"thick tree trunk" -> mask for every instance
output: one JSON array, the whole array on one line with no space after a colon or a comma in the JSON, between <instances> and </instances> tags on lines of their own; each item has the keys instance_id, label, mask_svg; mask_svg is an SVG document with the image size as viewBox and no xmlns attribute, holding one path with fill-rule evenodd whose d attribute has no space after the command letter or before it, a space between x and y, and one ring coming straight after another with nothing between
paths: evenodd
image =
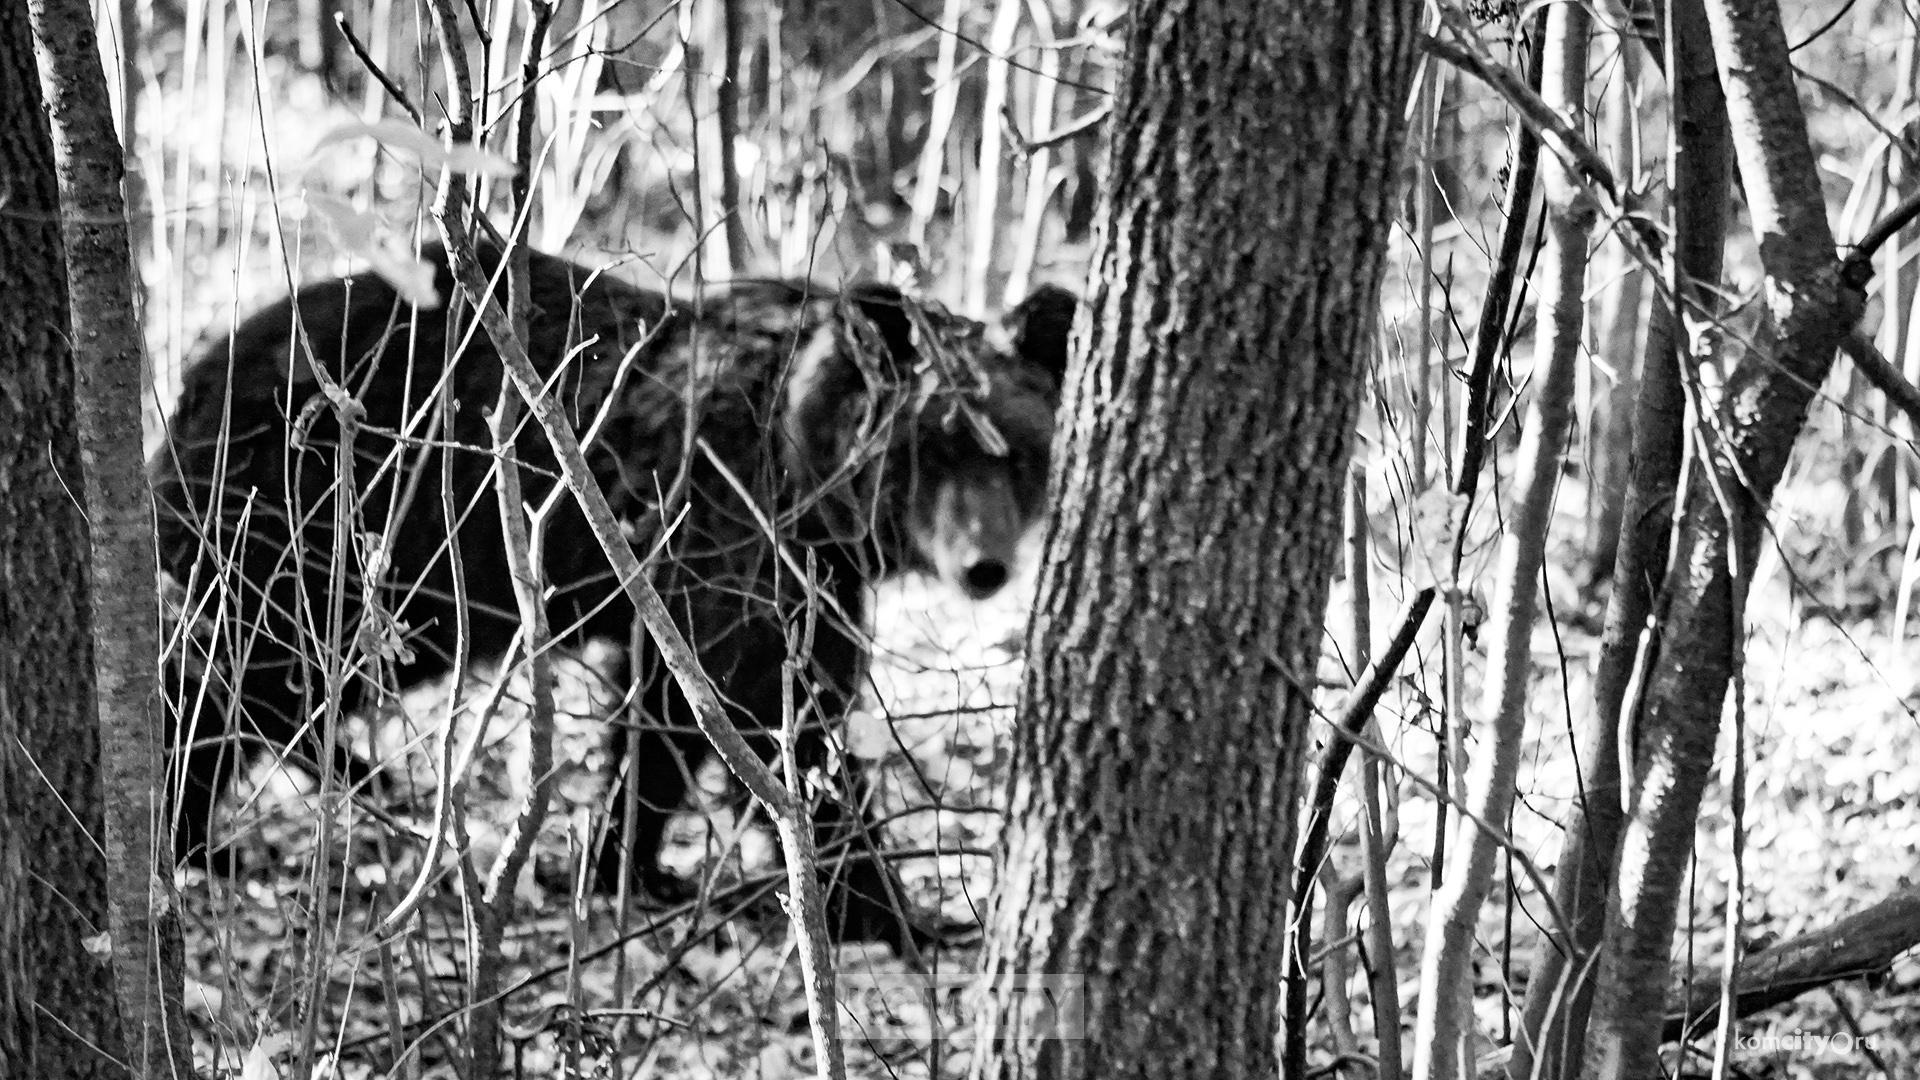
<instances>
[{"instance_id":1,"label":"thick tree trunk","mask_svg":"<svg viewBox=\"0 0 1920 1080\"><path fill-rule=\"evenodd\" d=\"M74 500L81 472L53 156L35 68L26 5L0 3L0 172L7 180L6 208L0 212L0 1076L57 1079L125 1075L111 1060L121 1046L109 966L86 949L85 940L106 930L105 865L99 850L102 815L88 622L87 534L83 512Z\"/></svg>"},{"instance_id":2,"label":"thick tree trunk","mask_svg":"<svg viewBox=\"0 0 1920 1080\"><path fill-rule=\"evenodd\" d=\"M1135 7L1114 117L1108 206L1070 385L1051 530L1033 625L1014 752L1009 821L987 953L995 995L981 1035L980 1076L1269 1078L1275 1072L1275 1019L1288 887L1327 581L1338 561L1343 484L1391 218L1419 4L1406 0L1288 5L1147 3ZM1044 1016L1030 979L1040 976L1084 979L1080 1015Z\"/></svg>"}]
</instances>

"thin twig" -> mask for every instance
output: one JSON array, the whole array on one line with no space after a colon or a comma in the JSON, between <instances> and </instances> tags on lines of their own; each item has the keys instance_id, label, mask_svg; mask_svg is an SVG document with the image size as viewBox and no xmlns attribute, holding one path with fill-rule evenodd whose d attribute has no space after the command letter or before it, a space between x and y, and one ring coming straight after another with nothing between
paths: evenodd
<instances>
[{"instance_id":1,"label":"thin twig","mask_svg":"<svg viewBox=\"0 0 1920 1080\"><path fill-rule=\"evenodd\" d=\"M1010 57L996 52L983 43L953 27L944 26L939 22L921 12L906 0L893 0L894 3L913 17L939 33L966 45L988 58L1004 61L1014 68L1104 97L1111 93L1107 89L1061 76L1056 73L1048 73Z\"/></svg>"},{"instance_id":2,"label":"thin twig","mask_svg":"<svg viewBox=\"0 0 1920 1080\"><path fill-rule=\"evenodd\" d=\"M1620 200L1618 185L1610 167L1594 148L1555 110L1511 72L1474 50L1461 45L1428 36L1422 38L1421 45L1429 53L1476 77L1500 94L1519 114L1524 123L1547 137L1545 141L1555 154L1563 159L1569 171L1583 177L1598 187L1617 205Z\"/></svg>"},{"instance_id":3,"label":"thin twig","mask_svg":"<svg viewBox=\"0 0 1920 1080\"><path fill-rule=\"evenodd\" d=\"M1887 140L1893 150L1901 155L1908 167L1916 165L1916 153L1912 142L1880 121L1869 108L1856 97L1835 83L1811 71L1795 66L1793 70L1796 77L1818 87L1837 99L1859 118Z\"/></svg>"},{"instance_id":4,"label":"thin twig","mask_svg":"<svg viewBox=\"0 0 1920 1080\"><path fill-rule=\"evenodd\" d=\"M354 32L344 12L335 12L334 22L358 60L385 90L397 105L418 125L423 122L420 114L405 92L380 66Z\"/></svg>"},{"instance_id":5,"label":"thin twig","mask_svg":"<svg viewBox=\"0 0 1920 1080\"><path fill-rule=\"evenodd\" d=\"M1051 148L1070 141L1092 131L1108 119L1112 111L1111 105L1104 104L1044 135L1026 138L1021 135L1010 107L1003 112L1003 117L1014 142L1023 156L1031 156L1038 151Z\"/></svg>"},{"instance_id":6,"label":"thin twig","mask_svg":"<svg viewBox=\"0 0 1920 1080\"><path fill-rule=\"evenodd\" d=\"M743 274L749 266L750 250L741 203L736 143L740 136L738 72L742 33L739 0L721 0L721 72L716 92L720 169L720 208L728 257L729 272L736 276Z\"/></svg>"},{"instance_id":7,"label":"thin twig","mask_svg":"<svg viewBox=\"0 0 1920 1080\"><path fill-rule=\"evenodd\" d=\"M1864 333L1857 329L1841 342L1841 351L1852 360L1859 371L1897 407L1907 415L1916 433L1920 433L1920 389L1907 381L1902 372L1881 353Z\"/></svg>"}]
</instances>

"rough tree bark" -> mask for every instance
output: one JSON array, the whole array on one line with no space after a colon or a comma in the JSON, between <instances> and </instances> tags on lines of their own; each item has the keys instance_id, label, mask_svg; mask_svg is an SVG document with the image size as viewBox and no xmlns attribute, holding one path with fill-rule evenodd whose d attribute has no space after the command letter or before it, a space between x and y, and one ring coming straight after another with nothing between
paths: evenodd
<instances>
[{"instance_id":1,"label":"rough tree bark","mask_svg":"<svg viewBox=\"0 0 1920 1080\"><path fill-rule=\"evenodd\" d=\"M1708 0L1706 6L1736 154L1765 275L1764 296L1778 336L1733 372L1720 396L1715 424L1701 425L1665 591L1660 656L1648 671L1646 701L1636 720L1633 798L1623 840L1583 1075L1598 1080L1632 1080L1656 1074L1669 958L1703 788L1711 766L1724 700L1737 657L1735 644L1744 606L1744 580L1758 548L1768 505L1816 390L1831 368L1836 348L1857 320L1864 297L1841 274L1776 2L1764 0Z\"/></svg>"},{"instance_id":2,"label":"rough tree bark","mask_svg":"<svg viewBox=\"0 0 1920 1080\"><path fill-rule=\"evenodd\" d=\"M85 518L75 499L81 476L73 359L67 345L67 310L53 153L41 101L25 4L0 3L0 175L6 178L4 209L0 209L0 472L0 1076L62 1080L119 1076L120 1031L109 965L91 955L82 942L106 930L105 863L100 850L102 811L94 717Z\"/></svg>"},{"instance_id":3,"label":"rough tree bark","mask_svg":"<svg viewBox=\"0 0 1920 1080\"><path fill-rule=\"evenodd\" d=\"M1419 4L1411 1L1199 4L1151 0L1134 7L1114 113L1107 207L1069 386L1054 502L1013 751L1010 810L986 961L994 992L981 1032L977 1076L1272 1077L1287 895L1327 581L1339 558L1343 485L1390 225ZM1083 1032L1053 1031L1023 976L1083 977Z\"/></svg>"}]
</instances>

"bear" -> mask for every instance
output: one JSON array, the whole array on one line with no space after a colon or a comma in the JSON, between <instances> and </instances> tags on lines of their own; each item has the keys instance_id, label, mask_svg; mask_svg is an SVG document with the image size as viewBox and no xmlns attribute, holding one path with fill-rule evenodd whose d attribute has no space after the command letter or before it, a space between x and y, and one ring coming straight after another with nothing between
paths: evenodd
<instances>
[{"instance_id":1,"label":"bear","mask_svg":"<svg viewBox=\"0 0 1920 1080\"><path fill-rule=\"evenodd\" d=\"M805 282L751 279L703 291L686 304L562 258L531 253L527 352L585 446L591 470L737 725L771 761L792 681L798 767L816 780L829 772L836 725L855 701L870 659L865 627L871 586L896 574L933 573L975 599L993 595L1009 581L1019 542L1045 515L1051 447L1076 297L1043 286L992 329L878 284L834 290ZM176 847L187 859L208 862L210 811L236 770L264 749L282 749L361 785L376 771L320 733L317 717L346 716L448 673L463 646L472 659L503 657L519 626L494 497L488 419L505 376L489 339L467 318L451 337L447 310L410 303L382 278L368 273L308 285L203 346L185 367L177 405L149 468L157 505L159 558L186 614L219 640L197 647L217 677L185 685L170 759L177 800ZM597 887L673 899L685 888L658 862L667 823L711 749L635 616L571 497L560 491L539 546L551 628L563 644L635 643L614 683L628 687L629 714L609 731L609 813L595 859ZM846 768L816 786L813 823L822 853L844 855L828 888L830 932L837 941L882 941L898 951L939 938L909 917L875 839L859 768ZM553 450L530 419L514 438L527 506L541 505L559 481ZM455 290L445 250L427 248L438 297ZM795 679L785 675L793 641L809 642ZM499 281L499 252L483 249L481 263ZM358 403L343 432L341 398Z\"/></svg>"}]
</instances>

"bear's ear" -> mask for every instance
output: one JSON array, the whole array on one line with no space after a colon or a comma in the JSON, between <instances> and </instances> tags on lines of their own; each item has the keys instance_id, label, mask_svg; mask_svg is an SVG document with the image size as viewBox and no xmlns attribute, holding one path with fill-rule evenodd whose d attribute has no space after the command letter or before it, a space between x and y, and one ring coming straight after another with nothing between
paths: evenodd
<instances>
[{"instance_id":1,"label":"bear's ear","mask_svg":"<svg viewBox=\"0 0 1920 1080\"><path fill-rule=\"evenodd\" d=\"M867 427L876 421L870 410L873 397L911 373L917 356L911 318L900 292L887 286L864 285L846 289L835 303L832 313L814 327L786 373L784 422L789 468L812 483L828 479L850 462L854 447L873 435Z\"/></svg>"},{"instance_id":2,"label":"bear's ear","mask_svg":"<svg viewBox=\"0 0 1920 1080\"><path fill-rule=\"evenodd\" d=\"M1075 294L1056 285L1042 285L1010 312L1003 322L1014 349L1024 361L1050 373L1058 384L1063 384L1069 356L1069 340L1079 301Z\"/></svg>"},{"instance_id":3,"label":"bear's ear","mask_svg":"<svg viewBox=\"0 0 1920 1080\"><path fill-rule=\"evenodd\" d=\"M847 316L849 310L869 323L884 347L884 356L867 356L862 366L875 365L897 377L911 371L916 355L913 340L912 322L906 307L907 302L897 288L868 282L851 288L842 295L843 307L837 319L851 323ZM843 340L854 343L865 336L854 326L843 327Z\"/></svg>"}]
</instances>

